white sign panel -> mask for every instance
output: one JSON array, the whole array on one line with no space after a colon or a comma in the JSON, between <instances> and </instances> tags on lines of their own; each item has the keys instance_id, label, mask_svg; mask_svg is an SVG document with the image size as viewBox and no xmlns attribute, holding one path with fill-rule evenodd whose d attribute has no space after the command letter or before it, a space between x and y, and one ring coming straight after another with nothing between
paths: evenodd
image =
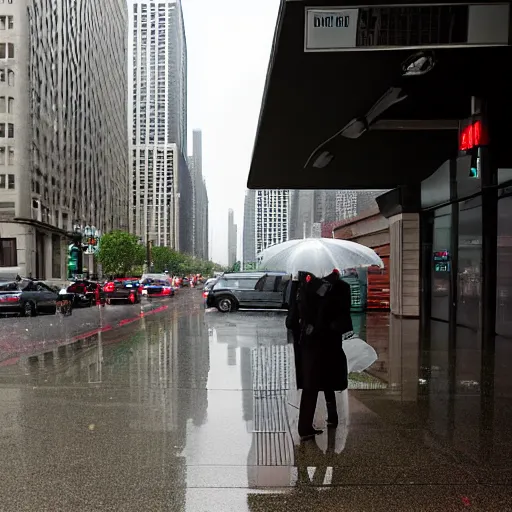
<instances>
[{"instance_id":1,"label":"white sign panel","mask_svg":"<svg viewBox=\"0 0 512 512\"><path fill-rule=\"evenodd\" d=\"M356 48L356 42L358 15L358 9L328 8L306 8L305 45L305 51L333 51L348 48Z\"/></svg>"}]
</instances>

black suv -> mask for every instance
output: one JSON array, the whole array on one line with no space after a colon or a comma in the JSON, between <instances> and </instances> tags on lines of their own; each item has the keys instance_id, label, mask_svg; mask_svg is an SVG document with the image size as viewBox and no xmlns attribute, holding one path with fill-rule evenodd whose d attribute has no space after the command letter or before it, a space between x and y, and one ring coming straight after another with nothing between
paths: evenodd
<instances>
[{"instance_id":1,"label":"black suv","mask_svg":"<svg viewBox=\"0 0 512 512\"><path fill-rule=\"evenodd\" d=\"M291 281L291 275L283 272L260 271L262 272L232 273L226 273L219 277L213 287L204 291L206 308L215 307L220 311L224 313L237 310L239 308L287 309L287 293L288 286Z\"/></svg>"}]
</instances>

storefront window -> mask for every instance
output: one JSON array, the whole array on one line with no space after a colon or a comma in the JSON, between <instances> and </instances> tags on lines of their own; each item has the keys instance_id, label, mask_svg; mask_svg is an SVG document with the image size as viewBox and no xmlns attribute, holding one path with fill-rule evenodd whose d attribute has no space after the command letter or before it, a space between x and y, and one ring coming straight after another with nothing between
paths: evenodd
<instances>
[{"instance_id":1,"label":"storefront window","mask_svg":"<svg viewBox=\"0 0 512 512\"><path fill-rule=\"evenodd\" d=\"M498 223L497 227L498 231L497 248L497 276L496 321L496 333L502 336L512 336L512 196L502 198L498 202Z\"/></svg>"},{"instance_id":2,"label":"storefront window","mask_svg":"<svg viewBox=\"0 0 512 512\"><path fill-rule=\"evenodd\" d=\"M451 240L452 205L436 210L434 220L434 226L432 252L432 277L431 300L431 316L436 319L440 320L449 321L449 315L451 284L450 278L452 265L450 252Z\"/></svg>"},{"instance_id":3,"label":"storefront window","mask_svg":"<svg viewBox=\"0 0 512 512\"><path fill-rule=\"evenodd\" d=\"M481 196L459 203L459 225L458 266L457 285L458 289L457 314L457 325L464 326L478 331L480 325L481 277L482 247L482 217Z\"/></svg>"}]
</instances>

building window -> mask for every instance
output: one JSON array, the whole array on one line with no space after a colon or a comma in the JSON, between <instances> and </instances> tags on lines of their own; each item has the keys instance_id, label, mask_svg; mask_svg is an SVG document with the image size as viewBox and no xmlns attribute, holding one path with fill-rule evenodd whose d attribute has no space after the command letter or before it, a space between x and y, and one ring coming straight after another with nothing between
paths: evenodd
<instances>
[{"instance_id":1,"label":"building window","mask_svg":"<svg viewBox=\"0 0 512 512\"><path fill-rule=\"evenodd\" d=\"M6 148L2 146L1 148L0 146L0 165L5 165Z\"/></svg>"},{"instance_id":2,"label":"building window","mask_svg":"<svg viewBox=\"0 0 512 512\"><path fill-rule=\"evenodd\" d=\"M5 138L6 134L5 127L5 123L0 123L0 138Z\"/></svg>"},{"instance_id":3,"label":"building window","mask_svg":"<svg viewBox=\"0 0 512 512\"><path fill-rule=\"evenodd\" d=\"M14 138L14 124L12 123L8 123L8 138Z\"/></svg>"},{"instance_id":4,"label":"building window","mask_svg":"<svg viewBox=\"0 0 512 512\"><path fill-rule=\"evenodd\" d=\"M5 59L7 56L7 47L6 43L0 43L0 58Z\"/></svg>"},{"instance_id":5,"label":"building window","mask_svg":"<svg viewBox=\"0 0 512 512\"><path fill-rule=\"evenodd\" d=\"M0 174L0 189L5 189L6 187L6 175L4 174Z\"/></svg>"},{"instance_id":6,"label":"building window","mask_svg":"<svg viewBox=\"0 0 512 512\"><path fill-rule=\"evenodd\" d=\"M13 190L15 189L15 175L13 174L9 174L8 177L8 189Z\"/></svg>"},{"instance_id":7,"label":"building window","mask_svg":"<svg viewBox=\"0 0 512 512\"><path fill-rule=\"evenodd\" d=\"M16 238L2 238L0 241L0 267L13 267L17 266L17 261Z\"/></svg>"},{"instance_id":8,"label":"building window","mask_svg":"<svg viewBox=\"0 0 512 512\"><path fill-rule=\"evenodd\" d=\"M8 85L13 87L15 84L14 76L14 71L10 69L8 71Z\"/></svg>"},{"instance_id":9,"label":"building window","mask_svg":"<svg viewBox=\"0 0 512 512\"><path fill-rule=\"evenodd\" d=\"M7 48L7 58L13 58L15 57L14 44L12 43L8 43Z\"/></svg>"},{"instance_id":10,"label":"building window","mask_svg":"<svg viewBox=\"0 0 512 512\"><path fill-rule=\"evenodd\" d=\"M6 28L7 17L5 16L0 16L0 30L5 30Z\"/></svg>"},{"instance_id":11,"label":"building window","mask_svg":"<svg viewBox=\"0 0 512 512\"><path fill-rule=\"evenodd\" d=\"M6 100L5 96L0 96L0 113L6 113Z\"/></svg>"},{"instance_id":12,"label":"building window","mask_svg":"<svg viewBox=\"0 0 512 512\"><path fill-rule=\"evenodd\" d=\"M13 97L9 97L8 100L8 112L9 114L13 114L14 112L14 99Z\"/></svg>"},{"instance_id":13,"label":"building window","mask_svg":"<svg viewBox=\"0 0 512 512\"><path fill-rule=\"evenodd\" d=\"M8 16L8 29L12 30L13 28L14 30L14 21L13 16Z\"/></svg>"},{"instance_id":14,"label":"building window","mask_svg":"<svg viewBox=\"0 0 512 512\"><path fill-rule=\"evenodd\" d=\"M14 165L15 161L15 152L14 147L10 146L12 147L8 147L8 165Z\"/></svg>"}]
</instances>

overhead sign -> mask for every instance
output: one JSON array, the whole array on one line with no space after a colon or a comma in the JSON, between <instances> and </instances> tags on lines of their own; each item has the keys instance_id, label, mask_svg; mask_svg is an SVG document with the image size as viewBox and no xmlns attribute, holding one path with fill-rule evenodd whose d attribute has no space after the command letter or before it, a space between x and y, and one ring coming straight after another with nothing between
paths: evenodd
<instances>
[{"instance_id":1,"label":"overhead sign","mask_svg":"<svg viewBox=\"0 0 512 512\"><path fill-rule=\"evenodd\" d=\"M366 51L376 50L501 46L509 46L509 16L510 6L508 2L474 4L470 3L441 4L438 2L433 4L415 4L331 7L305 7L305 33L304 48L305 52Z\"/></svg>"},{"instance_id":2,"label":"overhead sign","mask_svg":"<svg viewBox=\"0 0 512 512\"><path fill-rule=\"evenodd\" d=\"M344 48L352 48L356 46L358 9L328 8L320 9L306 8L306 26L305 51L317 51L322 50L326 51Z\"/></svg>"}]
</instances>

